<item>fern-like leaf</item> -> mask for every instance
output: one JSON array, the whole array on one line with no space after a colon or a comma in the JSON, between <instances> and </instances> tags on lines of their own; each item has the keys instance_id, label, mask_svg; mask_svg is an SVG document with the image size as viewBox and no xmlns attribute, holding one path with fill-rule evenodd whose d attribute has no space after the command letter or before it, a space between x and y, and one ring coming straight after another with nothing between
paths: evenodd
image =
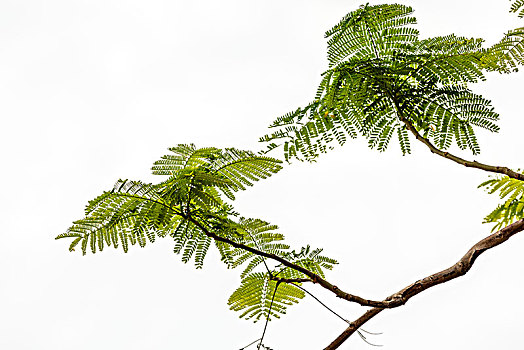
<instances>
[{"instance_id":1,"label":"fern-like leaf","mask_svg":"<svg viewBox=\"0 0 524 350\"><path fill-rule=\"evenodd\" d=\"M500 41L491 47L483 58L483 63L488 70L493 70L505 73L513 72L518 70L518 66L524 64L524 27L523 27L508 31Z\"/></svg>"},{"instance_id":2,"label":"fern-like leaf","mask_svg":"<svg viewBox=\"0 0 524 350\"><path fill-rule=\"evenodd\" d=\"M498 205L493 211L484 218L484 223L494 223L493 232L518 220L524 218L524 182L505 176L494 176L479 185L478 188L484 188L489 194L498 193L500 198L505 200L502 204Z\"/></svg>"},{"instance_id":3,"label":"fern-like leaf","mask_svg":"<svg viewBox=\"0 0 524 350\"><path fill-rule=\"evenodd\" d=\"M71 252L77 244L81 244L83 254L86 254L88 245L93 253L103 250L105 246L112 246L117 249L120 244L126 253L131 245L137 244L144 248L147 241L155 242L155 230L158 236L165 236L165 230L177 220L176 216L177 210L169 207L159 195L155 186L135 181L119 180L115 185L112 191L104 193L90 202L86 208L86 218L75 222L65 233L56 237L58 239L69 237L75 238L70 247Z\"/></svg>"},{"instance_id":4,"label":"fern-like leaf","mask_svg":"<svg viewBox=\"0 0 524 350\"><path fill-rule=\"evenodd\" d=\"M288 267L279 265L271 274L267 273L258 272L247 274L251 269L244 271L243 278L240 286L230 297L228 303L232 310L241 312L240 317L248 319L254 319L255 322L261 319L270 318L274 317L279 318L279 314L286 314L287 307L296 303L305 296L304 292L292 284L280 283L273 280L271 276L279 278L309 278L302 273ZM336 260L320 255L323 249L312 249L308 246L298 251L288 251L283 255L285 259L318 275L324 278L324 271L332 269L333 265L337 264Z\"/></svg>"},{"instance_id":5,"label":"fern-like leaf","mask_svg":"<svg viewBox=\"0 0 524 350\"><path fill-rule=\"evenodd\" d=\"M324 250L319 248L313 249L309 246L304 247L299 251L291 251L284 257L289 261L304 268L324 278L325 276L325 270L331 270L338 262L331 258L319 254ZM276 276L284 278L309 278L302 273L288 267L282 266L277 267L278 272L277 272Z\"/></svg>"},{"instance_id":6,"label":"fern-like leaf","mask_svg":"<svg viewBox=\"0 0 524 350\"><path fill-rule=\"evenodd\" d=\"M175 155L166 155L154 163L153 174L160 175L167 175L176 180L184 172L190 177L192 176L195 184L213 187L221 191L230 199L234 199L233 192L244 190L260 179L264 179L281 170L281 161L273 158L257 155L252 152L230 148L222 150L214 148L196 149L195 145L180 145L169 149Z\"/></svg>"},{"instance_id":7,"label":"fern-like leaf","mask_svg":"<svg viewBox=\"0 0 524 350\"><path fill-rule=\"evenodd\" d=\"M231 310L240 311L240 318L251 319L255 322L264 319L280 318L280 314L285 314L288 306L295 304L305 296L304 292L295 286L270 280L269 274L263 273L252 273L243 279L239 288L233 292L228 301Z\"/></svg>"},{"instance_id":8,"label":"fern-like leaf","mask_svg":"<svg viewBox=\"0 0 524 350\"><path fill-rule=\"evenodd\" d=\"M510 12L514 13L518 13L518 17L523 18L524 18L524 0L513 0L513 2L510 9Z\"/></svg>"},{"instance_id":9,"label":"fern-like leaf","mask_svg":"<svg viewBox=\"0 0 524 350\"><path fill-rule=\"evenodd\" d=\"M413 11L411 7L396 4L392 5L363 6L359 9L348 14L336 25L324 34L328 40L328 59L331 68L349 58L367 59L388 57L417 40L418 31L411 26L417 22L411 15Z\"/></svg>"},{"instance_id":10,"label":"fern-like leaf","mask_svg":"<svg viewBox=\"0 0 524 350\"><path fill-rule=\"evenodd\" d=\"M105 192L88 203L85 210L86 218L77 221L63 234L56 237L73 239L69 248L72 252L79 244L84 255L90 249L92 253L103 250L105 246L121 247L126 253L131 245L146 246L147 242L154 242L156 238L170 236L174 241L174 252L182 254L182 259L185 263L194 257L196 268L202 267L204 258L210 246L210 238L193 222L187 219L191 215L202 221L202 225L211 227L220 234L229 235L235 225L228 217L235 215L230 206L226 205L221 198L221 192L234 199L232 192L251 186L254 182L268 177L281 169L280 161L272 158L256 155L252 152L233 149L198 148L192 145L179 145L170 149L174 153L163 157L153 168L154 174L169 175L167 180L156 185L144 183L139 181L121 180L117 181L112 190ZM221 251L225 254L227 250L220 246Z\"/></svg>"},{"instance_id":11,"label":"fern-like leaf","mask_svg":"<svg viewBox=\"0 0 524 350\"><path fill-rule=\"evenodd\" d=\"M413 26L416 22L409 7L401 5L365 5L344 17L341 22L327 32L329 69L324 73L313 102L277 119L269 127L275 130L259 140L270 143L268 152L282 145L286 160L294 158L313 161L321 154L331 149L334 141L341 145L360 134L366 138L370 147L382 151L386 150L395 132L403 154L410 153L409 142L404 127L407 122L422 134L432 138L438 148L443 149L449 148L454 140L461 149L469 149L474 155L480 152L474 129L478 127L494 132L499 131L496 122L498 118L489 101L471 92L468 85L485 79L484 72L488 70L506 71L522 62L524 37L521 29L510 31L500 43L488 49L482 48L483 40L452 35L448 35L420 40Z\"/></svg>"},{"instance_id":12,"label":"fern-like leaf","mask_svg":"<svg viewBox=\"0 0 524 350\"><path fill-rule=\"evenodd\" d=\"M278 256L282 256L286 255L289 249L289 245L282 243L284 236L274 232L278 227L258 219L250 219L240 218L239 225L243 234L240 240L246 246L256 249L260 251ZM245 250L237 248L230 253L234 259L233 268L244 264L249 261L248 265L244 269L240 277L243 278L253 271L259 265L263 263L265 258Z\"/></svg>"}]
</instances>

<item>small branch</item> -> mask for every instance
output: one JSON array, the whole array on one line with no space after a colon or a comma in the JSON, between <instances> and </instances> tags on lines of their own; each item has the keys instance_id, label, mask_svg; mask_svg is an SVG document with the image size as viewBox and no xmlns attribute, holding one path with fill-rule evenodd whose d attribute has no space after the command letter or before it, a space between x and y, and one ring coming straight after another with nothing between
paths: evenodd
<instances>
[{"instance_id":1,"label":"small branch","mask_svg":"<svg viewBox=\"0 0 524 350\"><path fill-rule=\"evenodd\" d=\"M383 302L394 301L399 306L405 304L409 299L427 289L464 275L469 271L478 257L485 251L503 243L516 234L524 230L524 218L510 225L483 239L471 247L463 257L454 265L444 270L419 280L387 298ZM351 323L349 327L332 342L325 350L331 350L336 349L365 323L383 310L383 307L376 307L367 311L359 318L355 321Z\"/></svg>"},{"instance_id":2,"label":"small branch","mask_svg":"<svg viewBox=\"0 0 524 350\"><path fill-rule=\"evenodd\" d=\"M497 173L507 175L508 177L523 181L524 181L524 175L520 173L514 171L506 167L498 166L493 166L477 162L478 161L468 161L447 152L442 151L433 145L428 139L423 137L410 122L399 113L398 112L399 119L405 124L408 129L415 137L418 140L427 146L431 152L440 156L448 159L462 165L466 167L470 167L475 168L489 172Z\"/></svg>"},{"instance_id":3,"label":"small branch","mask_svg":"<svg viewBox=\"0 0 524 350\"><path fill-rule=\"evenodd\" d=\"M279 281L277 281L273 294L270 305L269 310L267 315L265 324L262 335L260 339L260 341L258 345L258 350L263 345L262 343L266 332L268 323L269 321L272 308L274 301L275 296L278 288L281 282Z\"/></svg>"},{"instance_id":4,"label":"small branch","mask_svg":"<svg viewBox=\"0 0 524 350\"><path fill-rule=\"evenodd\" d=\"M260 339L261 338L257 339L249 344L239 349L239 350L243 350L259 341Z\"/></svg>"},{"instance_id":5,"label":"small branch","mask_svg":"<svg viewBox=\"0 0 524 350\"><path fill-rule=\"evenodd\" d=\"M297 278L293 279L283 278L279 278L274 276L270 276L270 280L272 280L286 283L291 284L298 283L313 282L313 280L305 278Z\"/></svg>"},{"instance_id":6,"label":"small branch","mask_svg":"<svg viewBox=\"0 0 524 350\"><path fill-rule=\"evenodd\" d=\"M308 270L301 266L288 261L282 257L256 249L252 247L231 240L225 237L220 236L210 231L194 218L189 216L182 216L200 228L205 235L213 239L230 245L234 247L248 251L254 254L274 260L285 266L302 273L310 278L311 282L316 283L335 294L338 297L348 301L357 303L363 306L380 307L384 308L391 307L395 307L400 305L397 300L379 301L369 300L343 291L320 276Z\"/></svg>"},{"instance_id":7,"label":"small branch","mask_svg":"<svg viewBox=\"0 0 524 350\"><path fill-rule=\"evenodd\" d=\"M325 308L335 315L340 319L345 322L349 324L350 322L344 318L332 309L325 304L323 302L310 292L304 288L299 285L292 283L295 286L303 291L309 295L313 298Z\"/></svg>"},{"instance_id":8,"label":"small branch","mask_svg":"<svg viewBox=\"0 0 524 350\"><path fill-rule=\"evenodd\" d=\"M350 322L325 304L323 302L310 292L301 286L294 283L290 283L292 284L303 291L309 295L313 298L325 308L347 324L351 325L351 322ZM357 329L356 331L363 341L370 345L379 347L383 345L380 345L374 344L368 341L367 338L360 332L362 331L369 334L374 335L379 335L383 333L375 333L369 332L363 329Z\"/></svg>"},{"instance_id":9,"label":"small branch","mask_svg":"<svg viewBox=\"0 0 524 350\"><path fill-rule=\"evenodd\" d=\"M371 343L371 342L367 340L367 339L362 333L360 330L357 330L357 333L363 341L369 345L376 347L382 347L383 345Z\"/></svg>"}]
</instances>

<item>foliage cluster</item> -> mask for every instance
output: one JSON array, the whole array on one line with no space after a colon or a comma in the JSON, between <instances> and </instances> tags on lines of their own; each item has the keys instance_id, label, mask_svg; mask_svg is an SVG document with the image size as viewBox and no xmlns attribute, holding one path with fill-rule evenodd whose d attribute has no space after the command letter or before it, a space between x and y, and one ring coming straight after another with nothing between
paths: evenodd
<instances>
[{"instance_id":1,"label":"foliage cluster","mask_svg":"<svg viewBox=\"0 0 524 350\"><path fill-rule=\"evenodd\" d=\"M402 152L409 155L411 148L410 134L439 150L447 150L453 144L476 155L480 150L475 133L476 127L498 133L498 116L489 100L471 90L470 84L485 80L485 72L513 73L524 60L524 28L509 30L496 45L484 48L482 39L448 35L420 40L412 7L394 4L372 6L366 5L348 14L336 25L326 32L329 68L324 72L313 101L277 119L271 124L272 132L260 139L270 145L264 152L256 153L237 149L199 148L193 145L178 145L153 165L153 174L167 177L157 185L129 180L118 180L113 189L88 202L84 218L77 221L56 239L72 239L68 250L74 251L78 246L84 255L89 251L96 253L109 246L127 251L132 244L142 247L158 238L171 237L175 253L180 254L183 262L194 260L195 267L200 268L212 243L219 252L222 260L229 268L243 267L240 285L228 300L231 310L240 311L240 317L256 320L277 317L305 296L300 284L320 278L338 262L321 254L322 250L305 247L295 250L285 243L276 226L259 219L241 217L231 205L236 193L282 170L282 161L263 154L282 148L286 161L294 159L313 161L336 143L343 145L348 138L365 137L370 147L383 152L395 134ZM494 229L498 229L524 217L524 186L521 180L499 175L479 185L492 193L498 192L505 201L485 218L485 222L495 223ZM524 17L524 1L515 0L510 10Z\"/></svg>"},{"instance_id":2,"label":"foliage cluster","mask_svg":"<svg viewBox=\"0 0 524 350\"><path fill-rule=\"evenodd\" d=\"M306 106L289 113L275 120L271 126L275 131L263 137L260 141L271 142L268 151L282 145L286 159L296 158L311 161L332 147L331 142L336 141L341 145L360 134L366 138L370 147L384 152L395 133L403 154L410 154L409 126L413 127L442 150L448 149L453 141L462 149L469 149L474 154L479 154L480 150L474 130L476 126L496 133L500 130L496 123L499 117L494 111L490 101L470 90L468 84L485 80L485 71L497 71L507 73L515 71L524 54L523 46L524 32L522 28L508 32L500 42L488 48L483 48L483 39L460 37L453 34L421 40L415 27L416 21L411 7L400 5L366 5L348 14L335 26L327 32L329 69L325 71L314 100Z\"/></svg>"},{"instance_id":3,"label":"foliage cluster","mask_svg":"<svg viewBox=\"0 0 524 350\"><path fill-rule=\"evenodd\" d=\"M248 247L280 257L324 277L324 270L332 268L336 261L320 255L322 249L303 248L296 252L283 242L283 235L275 232L279 227L258 219L241 218L224 199L235 200L234 192L244 190L258 180L267 178L282 169L280 160L236 149L197 148L193 145L179 145L169 149L173 154L167 154L153 164L152 173L169 177L158 184L149 184L138 181L118 180L112 190L106 192L89 202L85 209L86 217L75 222L67 231L55 238L73 238L68 250L73 251L80 244L82 253L102 251L106 246L121 247L126 253L131 245L145 246L148 242L153 243L157 238L170 237L174 243L174 252L180 255L185 264L193 258L196 268L201 268L213 240L222 260L230 268L245 266L241 276L241 285L228 300L232 310L243 310L242 317L258 319L285 312L287 307L304 297L304 292L292 285L281 285L275 295L277 278L307 278L304 274L278 264L269 270L264 257L244 249ZM252 271L262 263L268 268L265 273ZM271 312L270 306L273 295L274 301Z\"/></svg>"}]
</instances>

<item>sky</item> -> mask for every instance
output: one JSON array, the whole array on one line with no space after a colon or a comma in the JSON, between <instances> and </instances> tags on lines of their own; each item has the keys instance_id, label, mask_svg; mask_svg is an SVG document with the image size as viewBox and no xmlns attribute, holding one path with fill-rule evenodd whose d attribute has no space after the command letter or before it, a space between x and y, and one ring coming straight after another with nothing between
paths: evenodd
<instances>
[{"instance_id":1,"label":"sky","mask_svg":"<svg viewBox=\"0 0 524 350\"><path fill-rule=\"evenodd\" d=\"M181 262L168 238L126 253L111 249L85 256L67 251L68 242L53 239L82 217L84 205L120 178L156 182L161 179L150 174L151 164L178 143L257 150L264 146L257 142L274 119L311 101L322 73L327 67L323 33L362 3L350 0L286 0L160 1L4 0L0 2L0 96L2 183L0 246L0 349L238 349L259 338L264 324L241 320L225 303L240 282L239 271L227 269L211 251L202 270ZM371 299L382 299L414 281L453 265L472 245L490 233L491 228L481 220L499 201L476 187L489 175L432 155L423 145L412 143L413 155L403 156L394 142L384 154L368 149L362 137L320 157L315 164L294 162L275 175L240 194L233 205L243 216L261 218L277 225L293 248L309 244L341 262L326 278L346 291ZM384 311L363 328L380 334L368 339L386 349L502 349L519 347L524 307L519 301L524 292L524 236L519 234L506 243L482 255L466 276L423 292L398 309ZM508 13L508 1L398 1L413 6L422 37L455 33L495 43L506 30L522 25L524 20ZM453 149L467 159L516 168L521 167L523 72L511 75L489 74L487 81L471 87L491 100L501 116L499 135L479 131L480 157ZM264 343L275 350L325 348L347 325L307 296L280 320L270 322ZM340 300L318 287L306 288L350 321L359 317L366 309ZM356 335L340 349L370 349Z\"/></svg>"}]
</instances>

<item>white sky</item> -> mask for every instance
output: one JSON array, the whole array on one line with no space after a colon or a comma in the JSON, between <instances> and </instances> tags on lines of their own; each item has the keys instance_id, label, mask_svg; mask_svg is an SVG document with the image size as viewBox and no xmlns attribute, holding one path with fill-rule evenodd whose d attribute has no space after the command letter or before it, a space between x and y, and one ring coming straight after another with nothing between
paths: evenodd
<instances>
[{"instance_id":1,"label":"white sky","mask_svg":"<svg viewBox=\"0 0 524 350\"><path fill-rule=\"evenodd\" d=\"M193 142L200 146L234 147L256 150L262 146L256 142L273 119L310 101L326 65L323 32L361 3L352 0L296 1L223 0L219 1L159 1L1 0L0 5L0 98L2 179L0 266L0 349L238 349L259 337L264 324L241 320L226 305L227 298L239 284L239 271L225 269L213 251L199 272L173 254L169 238L127 254L113 249L85 257L67 251L68 242L53 239L83 214L84 205L120 178L159 181L149 173L151 164L175 144ZM327 278L345 290L369 298L380 299L425 276L454 264L473 244L491 232L481 221L498 200L475 188L488 175L433 156L421 145L413 144L413 155L402 157L395 143L383 154L368 149L361 138L321 158L316 165L294 164L239 196L235 207L245 216L258 217L279 225L294 247L310 243L341 262ZM366 325L365 330L385 332L370 339L388 349L516 349L522 342L524 274L524 234L484 254L467 276L424 292L399 309L385 311ZM485 38L492 44L503 32L524 22L507 13L508 1L418 1L400 1L414 6L423 37L454 33ZM475 89L491 99L501 117L501 135L480 133L482 154L477 161L522 168L522 73L509 76L492 75ZM282 319L269 324L265 343L275 349L321 349L332 341L347 326L308 297ZM321 289L307 288L348 319L356 319L365 309L340 301ZM356 335L342 349L370 349Z\"/></svg>"}]
</instances>

